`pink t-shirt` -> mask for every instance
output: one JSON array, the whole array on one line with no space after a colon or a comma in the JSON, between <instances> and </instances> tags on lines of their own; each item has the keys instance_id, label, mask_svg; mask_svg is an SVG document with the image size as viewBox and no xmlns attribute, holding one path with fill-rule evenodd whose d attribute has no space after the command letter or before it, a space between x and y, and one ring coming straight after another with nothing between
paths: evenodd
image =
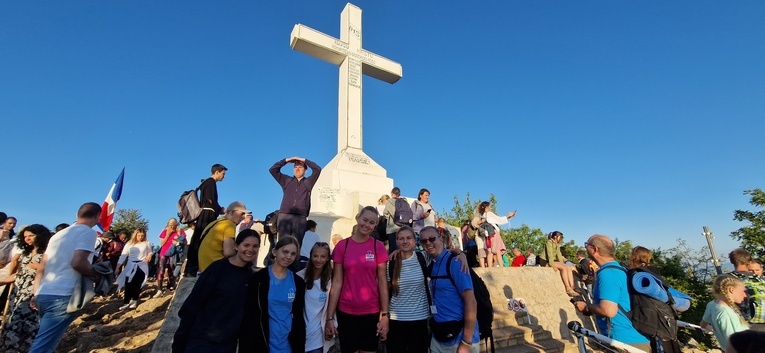
<instances>
[{"instance_id":1,"label":"pink t-shirt","mask_svg":"<svg viewBox=\"0 0 765 353\"><path fill-rule=\"evenodd\" d=\"M370 237L365 243L358 243L348 238L338 243L331 257L335 263L343 266L343 285L339 300L338 309L345 313L355 315L363 315L376 313L380 311L380 304L377 277L377 265L388 262L388 254L382 242ZM347 243L347 254L345 241Z\"/></svg>"},{"instance_id":2,"label":"pink t-shirt","mask_svg":"<svg viewBox=\"0 0 765 353\"><path fill-rule=\"evenodd\" d=\"M165 254L172 245L173 247L173 241L176 241L181 235L183 231L179 230L175 231L177 232L172 233L170 239L167 240L161 248L160 251L160 256L166 256ZM166 229L164 229L159 236L160 239L164 239L166 236Z\"/></svg>"}]
</instances>

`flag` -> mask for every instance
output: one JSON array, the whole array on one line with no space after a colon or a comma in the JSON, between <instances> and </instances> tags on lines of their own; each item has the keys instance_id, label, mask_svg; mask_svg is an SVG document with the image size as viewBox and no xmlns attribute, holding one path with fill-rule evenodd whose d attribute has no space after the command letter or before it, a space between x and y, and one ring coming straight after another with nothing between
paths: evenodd
<instances>
[{"instance_id":1,"label":"flag","mask_svg":"<svg viewBox=\"0 0 765 353\"><path fill-rule=\"evenodd\" d=\"M123 169L115 182L112 186L102 206L102 211L98 226L104 231L106 231L110 228L116 208L116 204L119 200L122 192L125 168L123 166Z\"/></svg>"}]
</instances>

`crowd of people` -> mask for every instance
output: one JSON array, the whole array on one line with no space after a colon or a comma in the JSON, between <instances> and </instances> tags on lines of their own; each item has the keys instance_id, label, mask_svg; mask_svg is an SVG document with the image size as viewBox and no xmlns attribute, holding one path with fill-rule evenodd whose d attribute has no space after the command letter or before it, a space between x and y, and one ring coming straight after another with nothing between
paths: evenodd
<instances>
[{"instance_id":1,"label":"crowd of people","mask_svg":"<svg viewBox=\"0 0 765 353\"><path fill-rule=\"evenodd\" d=\"M277 161L269 170L284 192L273 242L267 250L265 268L256 263L267 231L240 200L222 208L218 202L216 184L224 179L227 169L218 163L211 168L211 177L202 181L199 189L202 214L186 229L173 217L159 234L160 244L153 246L147 239L147 229L98 233L93 229L100 219L101 207L92 201L79 207L75 224L59 224L53 232L39 223L15 229L17 220L0 212L0 270L0 285L7 294L8 308L3 318L2 347L6 352L52 353L78 311L71 307L79 295L75 285L80 277L110 278L104 274L116 274L116 289L122 293L122 311L137 308L142 288L150 277L157 277L159 297L174 289L181 274L196 282L178 313L181 320L172 344L172 352L344 352L377 352L382 344L390 352L479 352L480 345L477 305L469 267L543 266L559 273L564 291L570 295L575 309L586 315L595 315L599 333L648 352L681 352L676 336L670 339L646 333L629 315L634 306L629 281L639 271L649 272L663 282L647 248L635 246L626 265L616 262L614 242L605 235L592 235L576 254L575 265L560 252L564 233L552 231L538 255L531 249L512 248L509 255L498 228L517 215L515 210L501 217L492 212L490 202L481 202L459 230L437 217L427 189L421 189L413 203L404 200L398 187L379 199L378 205L361 208L350 236L333 235L331 247L316 235L317 223L309 219L311 190L322 170L316 163L297 156ZM711 330L724 350L742 352L745 343L759 338L749 331L765 331L765 285L761 264L740 248L729 254L736 271L716 277L711 289L717 298L707 304L701 327ZM291 176L280 171L285 165L293 163Z\"/></svg>"}]
</instances>

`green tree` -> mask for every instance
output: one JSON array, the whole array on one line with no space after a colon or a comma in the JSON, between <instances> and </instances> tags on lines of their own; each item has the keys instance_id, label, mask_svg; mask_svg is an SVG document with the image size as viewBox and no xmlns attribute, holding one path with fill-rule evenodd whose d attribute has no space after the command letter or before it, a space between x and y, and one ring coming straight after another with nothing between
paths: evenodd
<instances>
[{"instance_id":1,"label":"green tree","mask_svg":"<svg viewBox=\"0 0 765 353\"><path fill-rule=\"evenodd\" d=\"M633 247L631 240L621 241L618 238L614 238L615 255L614 256L615 260L621 263L625 264L629 264L629 257Z\"/></svg>"},{"instance_id":2,"label":"green tree","mask_svg":"<svg viewBox=\"0 0 765 353\"><path fill-rule=\"evenodd\" d=\"M520 227L508 229L510 230L501 229L501 235L504 242L508 249L512 249L514 247L518 247L523 252L530 248L534 249L535 253L539 253L544 246L547 238L541 229L537 228L532 228L523 223Z\"/></svg>"},{"instance_id":3,"label":"green tree","mask_svg":"<svg viewBox=\"0 0 765 353\"><path fill-rule=\"evenodd\" d=\"M111 226L111 230L116 233L123 231L127 233L129 238L131 236L133 231L139 228L142 228L148 231L149 221L143 217L140 210L132 209L127 209L118 209Z\"/></svg>"},{"instance_id":4,"label":"green tree","mask_svg":"<svg viewBox=\"0 0 765 353\"><path fill-rule=\"evenodd\" d=\"M741 241L741 246L756 257L761 258L765 253L765 210L762 209L765 207L765 192L758 188L744 191L744 195L751 195L750 204L758 208L760 211L754 211L736 210L734 213L734 220L742 222L747 222L750 224L730 233L731 237L737 240Z\"/></svg>"},{"instance_id":5,"label":"green tree","mask_svg":"<svg viewBox=\"0 0 765 353\"><path fill-rule=\"evenodd\" d=\"M454 195L454 205L450 211L444 210L441 213L441 217L445 219L447 223L460 228L463 222L472 218L475 211L475 209L482 200L472 200L470 197L469 191L461 203L457 194ZM488 202L490 202L492 210L496 210L497 201L494 195L490 194Z\"/></svg>"}]
</instances>

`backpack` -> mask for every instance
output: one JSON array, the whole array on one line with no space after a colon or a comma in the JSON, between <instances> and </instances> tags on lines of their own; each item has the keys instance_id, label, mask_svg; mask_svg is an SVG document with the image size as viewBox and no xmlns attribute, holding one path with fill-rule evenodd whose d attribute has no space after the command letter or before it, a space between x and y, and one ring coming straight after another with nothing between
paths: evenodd
<instances>
[{"instance_id":1,"label":"backpack","mask_svg":"<svg viewBox=\"0 0 765 353\"><path fill-rule=\"evenodd\" d=\"M473 286L473 290L477 306L477 321L479 328L480 338L490 342L491 353L495 353L492 325L494 317L494 311L489 292L484 282L475 272L472 268L468 268ZM446 276L431 276L431 280L442 278L448 278L455 288L456 284L451 274L451 266L446 266ZM454 259L455 255L450 253L445 263L450 264ZM429 269L432 275L433 262L431 263Z\"/></svg>"},{"instance_id":2,"label":"backpack","mask_svg":"<svg viewBox=\"0 0 765 353\"><path fill-rule=\"evenodd\" d=\"M276 235L278 230L277 226L279 213L279 210L274 210L276 211L270 213L265 217L264 222L264 232L268 235L272 235L270 236Z\"/></svg>"},{"instance_id":3,"label":"backpack","mask_svg":"<svg viewBox=\"0 0 765 353\"><path fill-rule=\"evenodd\" d=\"M393 218L394 223L398 226L412 226L413 218L413 214L412 210L410 206L404 198L398 197L400 198L396 198L395 204L395 209L394 213Z\"/></svg>"},{"instance_id":4,"label":"backpack","mask_svg":"<svg viewBox=\"0 0 765 353\"><path fill-rule=\"evenodd\" d=\"M197 220L202 211L201 204L197 192L201 186L194 189L183 192L177 203L177 207L178 211L177 215L181 224L187 224Z\"/></svg>"},{"instance_id":5,"label":"backpack","mask_svg":"<svg viewBox=\"0 0 765 353\"><path fill-rule=\"evenodd\" d=\"M478 232L478 228L472 226L472 224L468 224L467 231L467 238L470 240L474 240L476 237Z\"/></svg>"},{"instance_id":6,"label":"backpack","mask_svg":"<svg viewBox=\"0 0 765 353\"><path fill-rule=\"evenodd\" d=\"M429 269L424 256L421 252L415 251L414 253L420 265L423 275L424 280L424 284L426 288L426 292L429 308L432 304L432 300L429 289L428 285ZM391 260L388 264L388 272L391 277L395 269L396 261ZM392 299L393 294L392 285L389 290L389 295Z\"/></svg>"},{"instance_id":7,"label":"backpack","mask_svg":"<svg viewBox=\"0 0 765 353\"><path fill-rule=\"evenodd\" d=\"M644 335L658 338L664 341L673 340L677 340L677 333L678 329L677 320L678 318L677 313L673 307L674 300L668 290L669 286L657 277L653 276L666 293L669 299L666 303L636 291L632 283L632 279L635 273L640 272L644 272L653 275L650 271L646 271L645 269L637 268L627 271L622 267L607 266L600 269L601 271L605 269L618 269L626 272L627 276L627 286L629 294L631 310L628 313L620 304L618 308L631 322L634 328Z\"/></svg>"}]
</instances>

